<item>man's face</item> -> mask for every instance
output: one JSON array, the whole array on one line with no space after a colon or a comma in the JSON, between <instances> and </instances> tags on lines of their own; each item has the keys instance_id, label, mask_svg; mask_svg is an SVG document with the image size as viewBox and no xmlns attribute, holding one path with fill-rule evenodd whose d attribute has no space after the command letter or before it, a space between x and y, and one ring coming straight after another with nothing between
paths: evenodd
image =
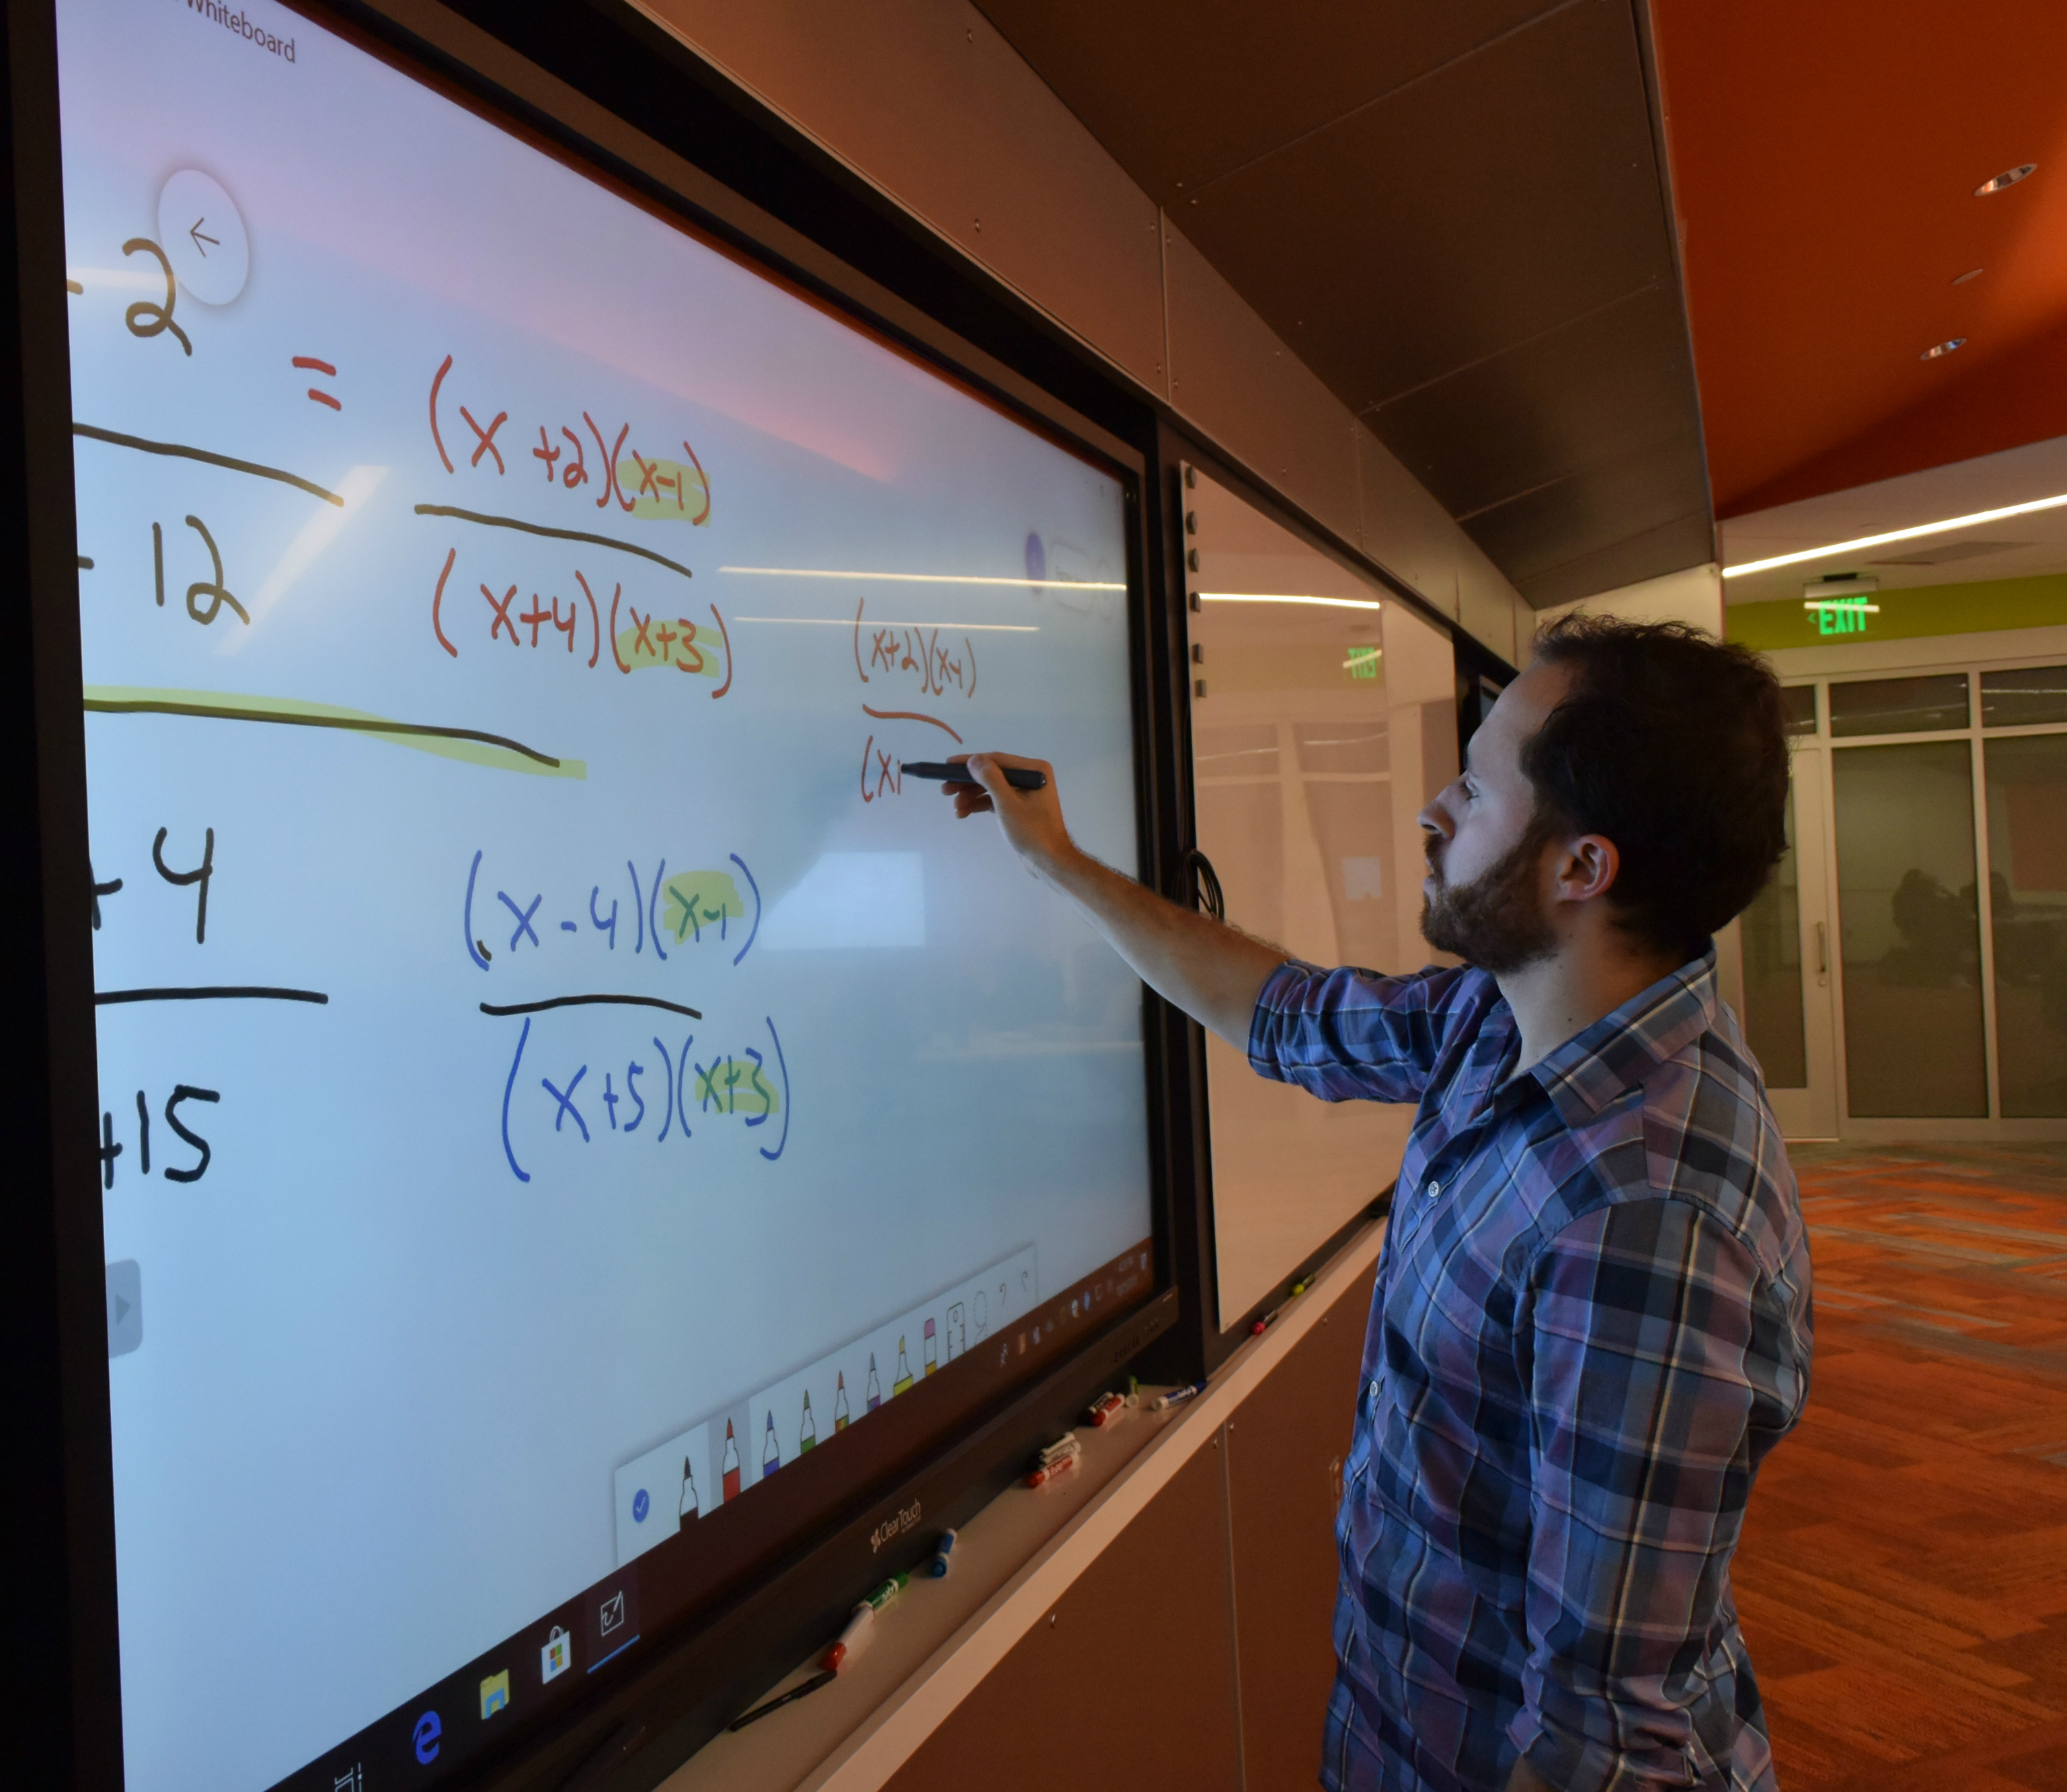
<instances>
[{"instance_id":1,"label":"man's face","mask_svg":"<svg viewBox=\"0 0 2067 1792\"><path fill-rule=\"evenodd\" d=\"M1496 974L1514 971L1545 956L1556 945L1544 895L1544 863L1549 837L1537 820L1535 791L1521 769L1521 750L1565 693L1569 675L1559 668L1533 664L1502 693L1468 745L1465 770L1420 813L1428 864L1421 931L1431 945Z\"/></svg>"}]
</instances>

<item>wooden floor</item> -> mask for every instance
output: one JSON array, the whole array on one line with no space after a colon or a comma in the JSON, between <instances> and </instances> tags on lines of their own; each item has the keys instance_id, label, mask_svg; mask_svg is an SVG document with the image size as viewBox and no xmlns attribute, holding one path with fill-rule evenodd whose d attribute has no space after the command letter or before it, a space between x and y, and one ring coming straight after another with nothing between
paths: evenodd
<instances>
[{"instance_id":1,"label":"wooden floor","mask_svg":"<svg viewBox=\"0 0 2067 1792\"><path fill-rule=\"evenodd\" d=\"M1920 1148L1799 1148L1795 1153L1815 1263L1816 1352L1811 1400L1801 1428L1769 1458L1754 1493L1734 1575L1745 1631L1767 1703L1783 1792L2067 1792L2067 1146Z\"/></svg>"}]
</instances>

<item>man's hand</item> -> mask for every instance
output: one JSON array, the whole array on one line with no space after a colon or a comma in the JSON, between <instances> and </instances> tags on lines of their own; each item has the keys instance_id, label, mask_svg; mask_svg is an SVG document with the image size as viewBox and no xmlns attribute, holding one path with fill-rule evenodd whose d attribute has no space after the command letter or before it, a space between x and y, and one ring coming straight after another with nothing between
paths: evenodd
<instances>
[{"instance_id":1,"label":"man's hand","mask_svg":"<svg viewBox=\"0 0 2067 1792\"><path fill-rule=\"evenodd\" d=\"M1053 768L1043 761L989 753L962 756L981 790L958 782L942 786L953 797L958 817L994 812L1009 842L1036 876L1070 900L1151 988L1241 1050L1246 1051L1251 1022L1263 984L1288 953L1162 897L1082 851L1068 836ZM1038 791L1014 789L1001 774L1006 766L1041 770L1047 782Z\"/></svg>"},{"instance_id":2,"label":"man's hand","mask_svg":"<svg viewBox=\"0 0 2067 1792\"><path fill-rule=\"evenodd\" d=\"M1062 867L1077 851L1065 823L1054 769L1047 762L1005 754L981 753L958 756L981 783L981 790L960 782L942 786L954 795L958 819L987 812L996 813L1009 843L1043 880L1057 884ZM1003 767L1039 770L1047 780L1043 789L1028 790L1012 787L1001 773Z\"/></svg>"}]
</instances>

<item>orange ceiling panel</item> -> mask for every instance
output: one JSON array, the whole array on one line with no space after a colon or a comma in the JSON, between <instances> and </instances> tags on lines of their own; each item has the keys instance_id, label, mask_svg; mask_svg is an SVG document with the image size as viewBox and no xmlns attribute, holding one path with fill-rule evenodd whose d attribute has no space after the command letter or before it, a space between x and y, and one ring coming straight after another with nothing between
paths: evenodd
<instances>
[{"instance_id":1,"label":"orange ceiling panel","mask_svg":"<svg viewBox=\"0 0 2067 1792\"><path fill-rule=\"evenodd\" d=\"M1715 509L1726 517L2067 433L2067 6L2053 0L1652 0L1663 99ZM1996 173L2033 161L2038 172L2004 192L1976 198L1974 189ZM1919 358L1931 344L1963 335L1966 347L1936 361Z\"/></svg>"}]
</instances>

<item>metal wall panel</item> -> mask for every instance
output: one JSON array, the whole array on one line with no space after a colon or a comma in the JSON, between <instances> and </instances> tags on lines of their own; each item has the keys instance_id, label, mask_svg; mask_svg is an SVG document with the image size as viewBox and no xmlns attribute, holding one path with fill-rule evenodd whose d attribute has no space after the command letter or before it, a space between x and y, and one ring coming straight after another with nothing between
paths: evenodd
<instances>
[{"instance_id":1,"label":"metal wall panel","mask_svg":"<svg viewBox=\"0 0 2067 1792\"><path fill-rule=\"evenodd\" d=\"M1276 486L1285 496L1347 542L1360 540L1362 522L1349 411L1289 350L1176 226L1165 219L1163 229L1168 316L1172 404L1216 445Z\"/></svg>"},{"instance_id":2,"label":"metal wall panel","mask_svg":"<svg viewBox=\"0 0 2067 1792\"><path fill-rule=\"evenodd\" d=\"M1180 225L1358 412L1553 331L1674 274L1672 242L1659 188L1639 48L1629 0L1580 0L1546 10L1529 29L1499 36L1419 80L1411 80L1221 176L1173 210Z\"/></svg>"},{"instance_id":3,"label":"metal wall panel","mask_svg":"<svg viewBox=\"0 0 2067 1792\"><path fill-rule=\"evenodd\" d=\"M1216 1433L1058 1600L1046 1623L1037 1624L951 1713L887 1783L887 1792L1045 1792L1065 1782L1076 1792L1144 1792L1144 1788L1182 1787L1188 1792L1239 1792L1241 1786L1224 1436Z\"/></svg>"},{"instance_id":4,"label":"metal wall panel","mask_svg":"<svg viewBox=\"0 0 2067 1792\"><path fill-rule=\"evenodd\" d=\"M640 0L642 8L902 205L1152 391L1166 390L1156 207L975 7L961 0L906 0L894 6L826 7L802 0L761 0L747 7L705 0Z\"/></svg>"},{"instance_id":5,"label":"metal wall panel","mask_svg":"<svg viewBox=\"0 0 2067 1792\"><path fill-rule=\"evenodd\" d=\"M1362 551L1453 619L1456 615L1457 566L1462 542L1461 532L1437 501L1405 470L1398 457L1358 419L1350 425L1358 482L1361 538Z\"/></svg>"},{"instance_id":6,"label":"metal wall panel","mask_svg":"<svg viewBox=\"0 0 2067 1792\"><path fill-rule=\"evenodd\" d=\"M1458 620L1468 633L1512 662L1514 652L1514 589L1486 555L1475 549L1459 558Z\"/></svg>"},{"instance_id":7,"label":"metal wall panel","mask_svg":"<svg viewBox=\"0 0 2067 1792\"><path fill-rule=\"evenodd\" d=\"M1334 1530L1357 1392L1375 1269L1359 1276L1226 1424L1245 1792L1309 1792L1319 1775L1324 1712L1335 1671L1331 1626L1339 1569Z\"/></svg>"},{"instance_id":8,"label":"metal wall panel","mask_svg":"<svg viewBox=\"0 0 2067 1792\"><path fill-rule=\"evenodd\" d=\"M1265 30L1252 0L1189 0L1181 12L1158 6L1114 6L1107 0L981 0L985 11L1157 201L1173 210L1207 185L1408 84L1423 80L1545 11L1557 0L1446 0L1444 5L1293 5L1272 9Z\"/></svg>"},{"instance_id":9,"label":"metal wall panel","mask_svg":"<svg viewBox=\"0 0 2067 1792\"><path fill-rule=\"evenodd\" d=\"M1480 590L1464 625L1505 659L1513 652L1512 588L1472 540L1153 203L1076 116L969 0L911 0L859 13L782 0L741 9L706 0L634 0L643 10L882 191L1194 424L1210 443L1346 542L1360 545L1431 603L1457 618L1460 590ZM1513 9L1511 0L1482 0L1472 28L1492 28ZM1436 54L1438 32L1412 56Z\"/></svg>"}]
</instances>

